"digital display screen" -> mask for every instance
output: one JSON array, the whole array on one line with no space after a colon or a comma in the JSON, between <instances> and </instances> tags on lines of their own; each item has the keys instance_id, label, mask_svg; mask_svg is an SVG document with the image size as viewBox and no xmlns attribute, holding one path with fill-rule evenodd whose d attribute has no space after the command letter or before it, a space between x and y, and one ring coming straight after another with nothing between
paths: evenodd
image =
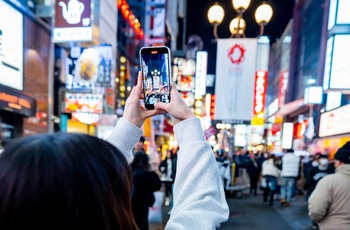
<instances>
[{"instance_id":1,"label":"digital display screen","mask_svg":"<svg viewBox=\"0 0 350 230\"><path fill-rule=\"evenodd\" d=\"M143 49L141 51L141 66L143 78L144 97L144 102L147 109L147 105L153 105L157 102L161 102L168 103L170 102L170 56L167 48L159 49L154 49L148 48L151 50Z\"/></svg>"}]
</instances>

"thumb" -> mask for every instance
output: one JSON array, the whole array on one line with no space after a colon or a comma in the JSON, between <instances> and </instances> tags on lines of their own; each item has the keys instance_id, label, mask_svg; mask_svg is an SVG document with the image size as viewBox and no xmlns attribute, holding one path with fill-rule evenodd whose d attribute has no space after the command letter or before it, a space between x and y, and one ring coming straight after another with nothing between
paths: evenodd
<instances>
[{"instance_id":1,"label":"thumb","mask_svg":"<svg viewBox=\"0 0 350 230\"><path fill-rule=\"evenodd\" d=\"M154 104L154 107L158 110L162 110L167 111L169 107L169 103L158 102Z\"/></svg>"}]
</instances>

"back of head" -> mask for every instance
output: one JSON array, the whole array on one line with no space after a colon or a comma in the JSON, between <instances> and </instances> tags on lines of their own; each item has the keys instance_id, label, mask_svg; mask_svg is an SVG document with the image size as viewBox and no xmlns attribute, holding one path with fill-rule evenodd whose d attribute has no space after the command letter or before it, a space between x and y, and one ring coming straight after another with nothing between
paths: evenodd
<instances>
[{"instance_id":1,"label":"back of head","mask_svg":"<svg viewBox=\"0 0 350 230\"><path fill-rule=\"evenodd\" d=\"M134 171L139 169L143 169L147 170L149 166L149 158L147 154L143 151L139 151L134 154L134 156L133 160L130 165L132 170Z\"/></svg>"},{"instance_id":2,"label":"back of head","mask_svg":"<svg viewBox=\"0 0 350 230\"><path fill-rule=\"evenodd\" d=\"M348 142L345 144L340 148L338 150L334 156L334 159L338 160L344 163L345 164L350 164L350 142Z\"/></svg>"},{"instance_id":3,"label":"back of head","mask_svg":"<svg viewBox=\"0 0 350 230\"><path fill-rule=\"evenodd\" d=\"M0 229L65 229L69 228L76 229L136 229L131 209L130 195L131 185L131 173L125 158L114 146L96 137L80 134L55 133L28 137L15 140L11 142L0 156Z\"/></svg>"}]
</instances>

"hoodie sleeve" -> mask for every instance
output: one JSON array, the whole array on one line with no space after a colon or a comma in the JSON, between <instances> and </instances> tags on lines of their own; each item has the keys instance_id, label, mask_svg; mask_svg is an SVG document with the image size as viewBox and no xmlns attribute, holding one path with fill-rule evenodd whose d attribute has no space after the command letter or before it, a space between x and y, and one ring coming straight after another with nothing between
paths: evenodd
<instances>
[{"instance_id":1,"label":"hoodie sleeve","mask_svg":"<svg viewBox=\"0 0 350 230\"><path fill-rule=\"evenodd\" d=\"M331 196L332 198L329 188L329 184L331 177L327 176L326 176L319 181L316 186L308 200L308 214L311 219L316 222L319 222L325 217L331 201Z\"/></svg>"},{"instance_id":2,"label":"hoodie sleeve","mask_svg":"<svg viewBox=\"0 0 350 230\"><path fill-rule=\"evenodd\" d=\"M174 126L174 130L179 146L177 162L177 171L174 186L174 204L169 221L167 223L166 230L197 229L214 229L218 224L227 220L229 215L229 211L225 196L221 179L212 149L207 142L204 136L202 127L198 118L192 118L183 121Z\"/></svg>"},{"instance_id":3,"label":"hoodie sleeve","mask_svg":"<svg viewBox=\"0 0 350 230\"><path fill-rule=\"evenodd\" d=\"M118 122L116 126L113 130L111 134L106 140L119 149L124 155L129 163L130 163L132 155L132 150L135 145L143 133L142 130L127 120L123 118L121 118Z\"/></svg>"}]
</instances>

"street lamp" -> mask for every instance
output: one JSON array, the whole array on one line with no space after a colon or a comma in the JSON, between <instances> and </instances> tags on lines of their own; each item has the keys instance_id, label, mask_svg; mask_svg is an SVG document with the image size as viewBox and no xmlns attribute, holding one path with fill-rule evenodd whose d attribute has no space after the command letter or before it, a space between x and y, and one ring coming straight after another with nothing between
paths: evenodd
<instances>
[{"instance_id":1,"label":"street lamp","mask_svg":"<svg viewBox=\"0 0 350 230\"><path fill-rule=\"evenodd\" d=\"M238 14L237 17L232 20L229 27L231 33L230 38L234 37L239 38L245 38L246 36L245 34L246 24L243 18L243 13L248 9L251 0L232 0L233 7ZM273 11L270 5L264 2L255 10L255 18L257 22L260 26L260 32L258 37L262 36L264 31L264 27L270 20L273 14ZM215 38L217 39L219 38L217 34L217 28L221 23L224 17L224 10L217 2L208 10L208 14L207 14L209 22L213 25L213 33Z\"/></svg>"}]
</instances>

